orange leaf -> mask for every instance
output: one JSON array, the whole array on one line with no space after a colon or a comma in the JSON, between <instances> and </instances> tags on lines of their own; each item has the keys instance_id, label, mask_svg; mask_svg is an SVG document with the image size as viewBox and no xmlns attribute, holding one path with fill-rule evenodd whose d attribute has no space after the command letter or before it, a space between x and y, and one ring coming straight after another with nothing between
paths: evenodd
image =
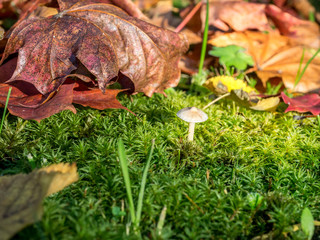
<instances>
[{"instance_id":1,"label":"orange leaf","mask_svg":"<svg viewBox=\"0 0 320 240\"><path fill-rule=\"evenodd\" d=\"M267 18L265 14L265 5L263 4L252 3L239 1L214 1L210 4L209 15L210 13L209 24L224 31L228 31L229 27L233 30L238 31L242 31L250 29L257 29L261 31L270 30ZM202 28L204 29L205 18L206 14L206 9L204 5L201 12L201 17L203 25Z\"/></svg>"},{"instance_id":2,"label":"orange leaf","mask_svg":"<svg viewBox=\"0 0 320 240\"><path fill-rule=\"evenodd\" d=\"M209 43L215 46L222 47L233 44L241 46L247 49L248 53L254 58L255 62L254 68L248 70L251 71L255 71L265 86L265 84L270 78L277 77L281 77L286 88L293 89L297 72L298 72L300 61L303 51L303 46L293 43L290 39L275 32L271 32L268 34L260 32L253 32L248 31L244 32L236 32L219 35L209 41ZM294 90L301 92L308 92L320 88L320 57L318 56L311 62L299 83ZM317 49L306 48L302 68L303 68L308 60L309 60Z\"/></svg>"}]
</instances>

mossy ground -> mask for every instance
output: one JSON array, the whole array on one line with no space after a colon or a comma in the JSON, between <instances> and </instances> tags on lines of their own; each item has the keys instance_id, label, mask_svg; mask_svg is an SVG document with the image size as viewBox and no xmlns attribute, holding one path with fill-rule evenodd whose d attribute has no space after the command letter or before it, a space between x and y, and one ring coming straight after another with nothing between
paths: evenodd
<instances>
[{"instance_id":1,"label":"mossy ground","mask_svg":"<svg viewBox=\"0 0 320 240\"><path fill-rule=\"evenodd\" d=\"M176 117L176 111L188 106L204 107L210 100L206 97L193 96L178 91L169 93L167 98L158 94L149 99L141 94L130 97L123 95L119 98L124 105L137 114L138 118L123 110L109 110L101 111L79 107L76 115L66 111L53 116L38 123L34 121L25 121L10 115L6 120L0 141L0 167L1 175L32 171L32 165L40 167L59 162L77 162L80 180L62 191L47 198L44 202L44 215L41 221L26 228L16 235L15 239L136 239L133 234L126 235L126 225L129 219L129 214L125 188L117 155L117 140L123 138L130 163L129 168L135 203L137 201L141 177L152 139L155 139L155 148L148 177L142 214L141 232L144 239L248 239L272 232L274 239L288 238L293 239L307 239L301 230L294 231L292 226L299 223L302 209L309 206L315 219L320 219L320 173L320 127L316 118L309 118L302 121L293 120L294 113L282 113L258 112L239 107L224 99L207 109L209 119L206 123L197 124L194 144L186 143L187 124ZM160 213L165 205L167 210L164 228L160 237L155 232ZM252 203L252 196L263 197L263 201L258 204ZM124 202L125 217L119 213ZM315 236L320 235L319 229L316 228Z\"/></svg>"}]
</instances>

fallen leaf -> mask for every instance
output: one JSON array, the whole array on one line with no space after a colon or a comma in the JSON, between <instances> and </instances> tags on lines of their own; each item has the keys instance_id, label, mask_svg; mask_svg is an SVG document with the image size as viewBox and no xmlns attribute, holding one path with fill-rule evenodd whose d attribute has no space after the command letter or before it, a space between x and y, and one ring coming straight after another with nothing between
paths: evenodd
<instances>
[{"instance_id":1,"label":"fallen leaf","mask_svg":"<svg viewBox=\"0 0 320 240\"><path fill-rule=\"evenodd\" d=\"M265 13L265 4L261 4L238 1L214 1L210 2L209 15L209 25L213 26L224 31L227 31L231 29L237 31L242 31L250 29L256 29L262 31L271 30ZM206 8L204 4L201 11L202 29L204 29L206 12Z\"/></svg>"},{"instance_id":2,"label":"fallen leaf","mask_svg":"<svg viewBox=\"0 0 320 240\"><path fill-rule=\"evenodd\" d=\"M217 76L209 79L205 82L203 86L207 88L211 91L220 96L219 99L224 98L224 97L234 101L240 105L254 110L261 111L275 111L280 101L279 97L272 97L264 95L262 99L261 96L257 95L257 91L252 87L248 86L246 82L240 79L236 79L230 76ZM209 103L205 108L211 105L213 103Z\"/></svg>"},{"instance_id":3,"label":"fallen leaf","mask_svg":"<svg viewBox=\"0 0 320 240\"><path fill-rule=\"evenodd\" d=\"M28 86L28 83L21 81L17 85L0 84L0 106L4 107L9 88L12 87L12 91L9 100L8 109L11 114L15 115L28 120L32 119L38 121L65 110L69 110L76 114L76 110L72 104L78 104L101 110L110 108L125 109L133 114L135 114L122 105L116 98L119 92L126 91L122 89L108 89L103 93L98 89L94 88L90 88L82 82L75 82L71 79L65 83L55 92L51 95L47 96L41 94L32 86Z\"/></svg>"},{"instance_id":4,"label":"fallen leaf","mask_svg":"<svg viewBox=\"0 0 320 240\"><path fill-rule=\"evenodd\" d=\"M141 19L145 20L148 19L140 10L131 0L55 0L59 2L60 10L63 11L72 8L78 4L84 5L93 4L111 4L115 5L123 10L131 16Z\"/></svg>"},{"instance_id":5,"label":"fallen leaf","mask_svg":"<svg viewBox=\"0 0 320 240\"><path fill-rule=\"evenodd\" d=\"M269 97L271 98L266 98L259 100L257 104L253 106L250 107L251 109L259 111L275 111L277 108L280 102L280 98L278 97Z\"/></svg>"},{"instance_id":6,"label":"fallen leaf","mask_svg":"<svg viewBox=\"0 0 320 240\"><path fill-rule=\"evenodd\" d=\"M249 94L245 91L241 89L233 89L235 90L231 90L230 94L227 98L233 101L242 106L247 108L251 106L252 106L251 98Z\"/></svg>"},{"instance_id":7,"label":"fallen leaf","mask_svg":"<svg viewBox=\"0 0 320 240\"><path fill-rule=\"evenodd\" d=\"M110 108L120 109L124 109L132 113L130 110L123 106L121 104L116 98L117 94L121 92L125 91L125 89L108 89L103 93L98 89L90 89L85 86L82 83L82 87L78 82L77 85L74 89L73 94L73 103L83 105L81 106L89 107L97 109L102 110Z\"/></svg>"},{"instance_id":8,"label":"fallen leaf","mask_svg":"<svg viewBox=\"0 0 320 240\"><path fill-rule=\"evenodd\" d=\"M9 176L4 176L0 177L0 193L1 191L0 200L0 235L2 240L8 239L26 226L40 220L42 215L42 202L45 197L61 190L67 186L78 180L77 168L75 164L65 164L62 163L54 165L34 171L28 174L20 174Z\"/></svg>"},{"instance_id":9,"label":"fallen leaf","mask_svg":"<svg viewBox=\"0 0 320 240\"><path fill-rule=\"evenodd\" d=\"M8 108L9 112L14 115L18 116L25 119L39 121L52 115L64 110L69 110L76 114L76 109L72 106L73 96L73 92L74 84L66 84L62 85L58 91L52 96L45 96L37 92L35 89L32 92L32 86L28 86L28 84L23 84L29 92L23 92L17 87L13 86L9 101ZM7 84L0 84L0 104L4 106L7 96L8 90L11 86Z\"/></svg>"},{"instance_id":10,"label":"fallen leaf","mask_svg":"<svg viewBox=\"0 0 320 240\"><path fill-rule=\"evenodd\" d=\"M289 0L291 1L283 0L274 0L273 3L278 7L285 11L288 10L286 11L292 10L289 12L292 12L294 8L300 15L301 15L306 19L308 19L310 15L310 13L314 13L316 12L315 7L308 1L310 0Z\"/></svg>"},{"instance_id":11,"label":"fallen leaf","mask_svg":"<svg viewBox=\"0 0 320 240\"><path fill-rule=\"evenodd\" d=\"M47 18L32 18L24 21L14 29L9 39L1 62L11 54L19 51L17 67L9 82L20 80L31 83L41 94L45 95L57 90L69 74L78 68L77 59L97 78L99 88L103 91L118 76L119 72L130 78L133 83L136 92L143 92L149 97L155 92L162 93L165 88L176 86L179 82L180 72L178 68L178 62L181 54L187 50L188 45L184 38L173 32L157 27L128 15L120 9L112 5L104 4L88 4L80 2L67 9L73 2L60 0L61 13Z\"/></svg>"},{"instance_id":12,"label":"fallen leaf","mask_svg":"<svg viewBox=\"0 0 320 240\"><path fill-rule=\"evenodd\" d=\"M28 17L28 18L35 17L45 17L43 18L58 14L58 10L56 8L41 6L37 7Z\"/></svg>"},{"instance_id":13,"label":"fallen leaf","mask_svg":"<svg viewBox=\"0 0 320 240\"><path fill-rule=\"evenodd\" d=\"M301 92L309 92L320 88L320 57L318 56L312 61L296 87L294 87L295 81L304 47L300 45L293 44L288 37L282 36L275 32L271 32L267 33L246 31L247 32L236 32L219 35L209 41L209 43L215 46L222 47L230 45L237 45L245 48L253 58L255 62L254 68L248 70L248 72L256 72L265 87L267 81L271 78L277 77L281 77L286 88ZM315 52L315 49L305 47L305 52L303 61L301 66L303 70L305 65Z\"/></svg>"},{"instance_id":14,"label":"fallen leaf","mask_svg":"<svg viewBox=\"0 0 320 240\"><path fill-rule=\"evenodd\" d=\"M148 14L150 18L149 22L157 26L161 27L177 32L176 29L181 22L181 18L184 18L176 15L173 11L172 1L162 0L157 3L156 6L149 11ZM188 22L188 28L184 27L181 31L177 31L185 35L190 45L200 43L202 43L202 38L191 29L189 24L193 22L194 16L191 21Z\"/></svg>"},{"instance_id":15,"label":"fallen leaf","mask_svg":"<svg viewBox=\"0 0 320 240\"><path fill-rule=\"evenodd\" d=\"M289 36L292 41L314 48L320 48L320 31L319 26L317 23L305 20L300 19L284 11L275 5L269 4L265 10L267 14L272 20L275 24L280 33L286 36Z\"/></svg>"},{"instance_id":16,"label":"fallen leaf","mask_svg":"<svg viewBox=\"0 0 320 240\"><path fill-rule=\"evenodd\" d=\"M12 5L16 6L21 4L27 1L28 0L0 0L0 10L2 8L4 3L6 2L10 2L8 1L12 2Z\"/></svg>"},{"instance_id":17,"label":"fallen leaf","mask_svg":"<svg viewBox=\"0 0 320 240\"><path fill-rule=\"evenodd\" d=\"M320 97L319 95L315 93L309 94L306 95L293 98L289 98L285 93L281 92L281 96L284 102L289 105L285 112L294 111L296 111L302 113L306 112L310 112L314 115L319 115L320 113Z\"/></svg>"},{"instance_id":18,"label":"fallen leaf","mask_svg":"<svg viewBox=\"0 0 320 240\"><path fill-rule=\"evenodd\" d=\"M275 0L273 1L276 6L281 7L285 5L283 4L285 4L287 0Z\"/></svg>"},{"instance_id":19,"label":"fallen leaf","mask_svg":"<svg viewBox=\"0 0 320 240\"><path fill-rule=\"evenodd\" d=\"M50 0L37 0L33 1L23 0L11 0L9 5L8 6L9 9L3 9L3 4L1 4L10 0L0 0L0 8L2 12L9 12L11 11L16 14L19 13L19 18L18 20L11 28L6 34L8 36L12 29L13 29L29 16L32 12L40 6L48 3L52 1Z\"/></svg>"},{"instance_id":20,"label":"fallen leaf","mask_svg":"<svg viewBox=\"0 0 320 240\"><path fill-rule=\"evenodd\" d=\"M210 78L202 85L207 88L211 91L218 95L222 95L232 91L233 90L241 90L247 93L252 95L257 93L255 89L249 86L248 86L246 82L240 79L235 79L234 77L228 76L218 76Z\"/></svg>"},{"instance_id":21,"label":"fallen leaf","mask_svg":"<svg viewBox=\"0 0 320 240\"><path fill-rule=\"evenodd\" d=\"M310 17L310 13L316 14L316 10L315 7L309 2L311 1L305 0L291 0L293 1L289 1L289 6L295 8L298 12L300 14L306 19L308 19Z\"/></svg>"},{"instance_id":22,"label":"fallen leaf","mask_svg":"<svg viewBox=\"0 0 320 240\"><path fill-rule=\"evenodd\" d=\"M48 175L52 175L50 183L48 190L47 188L46 196L48 196L59 191L60 191L67 186L77 181L79 177L77 172L77 168L75 163L71 164L59 163L61 164L54 164L44 168L42 168L38 170L40 173L43 172L47 173Z\"/></svg>"},{"instance_id":23,"label":"fallen leaf","mask_svg":"<svg viewBox=\"0 0 320 240\"><path fill-rule=\"evenodd\" d=\"M1 41L4 37L5 31L0 25L0 39Z\"/></svg>"},{"instance_id":24,"label":"fallen leaf","mask_svg":"<svg viewBox=\"0 0 320 240\"><path fill-rule=\"evenodd\" d=\"M136 1L135 2L136 5L139 9L144 10L148 10L160 1L158 0L138 0Z\"/></svg>"}]
</instances>

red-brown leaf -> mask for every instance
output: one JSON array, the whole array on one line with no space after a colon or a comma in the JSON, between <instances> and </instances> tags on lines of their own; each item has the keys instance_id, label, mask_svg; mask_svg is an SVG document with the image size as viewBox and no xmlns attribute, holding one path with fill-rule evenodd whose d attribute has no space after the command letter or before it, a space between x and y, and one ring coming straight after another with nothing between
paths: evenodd
<instances>
[{"instance_id":1,"label":"red-brown leaf","mask_svg":"<svg viewBox=\"0 0 320 240\"><path fill-rule=\"evenodd\" d=\"M134 113L122 105L116 98L119 92L125 91L124 90L110 89L106 89L105 93L103 93L98 89L90 89L84 84L75 82L69 79L68 82L61 85L58 91L51 96L45 96L39 93L34 87L29 84L22 81L21 80L17 86L11 86L7 84L0 84L0 107L5 104L9 88L12 87L12 91L10 96L8 108L11 114L18 116L22 118L31 120L32 119L39 121L52 115L64 110L71 110L74 114L77 110L73 107L72 103L78 104L101 110L111 108L124 109L134 114Z\"/></svg>"},{"instance_id":2,"label":"red-brown leaf","mask_svg":"<svg viewBox=\"0 0 320 240\"><path fill-rule=\"evenodd\" d=\"M8 109L11 114L18 116L25 119L33 119L39 121L52 115L64 110L70 110L76 114L76 111L72 104L73 97L73 93L74 84L63 84L57 92L52 98L48 99L40 93L35 94L25 93L21 91L16 87L13 86L9 101ZM4 105L7 97L8 90L10 86L6 84L0 84L0 104Z\"/></svg>"},{"instance_id":3,"label":"red-brown leaf","mask_svg":"<svg viewBox=\"0 0 320 240\"><path fill-rule=\"evenodd\" d=\"M314 93L312 94L308 94L306 95L293 98L289 98L286 94L282 92L281 96L284 102L289 105L285 112L294 111L296 111L302 113L306 112L310 112L314 115L319 115L320 113L320 97L319 95Z\"/></svg>"},{"instance_id":4,"label":"red-brown leaf","mask_svg":"<svg viewBox=\"0 0 320 240\"><path fill-rule=\"evenodd\" d=\"M141 19L145 19L147 18L131 0L72 0L64 1L58 0L61 12L62 11L70 8L74 5L79 3L80 2L83 4L89 4L100 3L111 4L115 5L119 7L125 11L131 16L136 17Z\"/></svg>"},{"instance_id":5,"label":"red-brown leaf","mask_svg":"<svg viewBox=\"0 0 320 240\"><path fill-rule=\"evenodd\" d=\"M150 97L155 92L162 92L166 88L177 85L180 75L178 67L178 62L181 54L187 50L188 44L176 33L157 27L128 15L120 9L112 5L106 4L87 4L80 2L74 6L48 18L34 18L24 21L14 29L9 39L2 61L10 54L19 51L17 67L9 82L20 80L31 83L43 96L58 89L65 80L67 76L79 66L78 60L96 77L99 87L103 92L120 72L132 80L136 92L143 92ZM68 1L58 1L63 4Z\"/></svg>"},{"instance_id":6,"label":"red-brown leaf","mask_svg":"<svg viewBox=\"0 0 320 240\"><path fill-rule=\"evenodd\" d=\"M73 103L82 105L86 107L88 106L89 107L97 109L102 110L110 108L120 109L124 109L132 113L131 111L122 105L121 104L116 98L119 92L122 92L126 90L112 89L108 89L103 93L98 89L91 89L87 88L84 84L81 84L81 86L78 82L75 88L74 87L73 96Z\"/></svg>"}]
</instances>

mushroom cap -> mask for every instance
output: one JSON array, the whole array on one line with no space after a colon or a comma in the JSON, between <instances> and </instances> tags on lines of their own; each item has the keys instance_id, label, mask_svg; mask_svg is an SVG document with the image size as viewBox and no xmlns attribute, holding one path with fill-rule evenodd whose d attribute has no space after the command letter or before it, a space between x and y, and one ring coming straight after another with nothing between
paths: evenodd
<instances>
[{"instance_id":1,"label":"mushroom cap","mask_svg":"<svg viewBox=\"0 0 320 240\"><path fill-rule=\"evenodd\" d=\"M178 110L177 116L181 119L185 121L190 123L190 122L194 123L203 122L207 120L208 118L207 114L205 113L201 110L195 107L186 107L188 108L184 108L179 111Z\"/></svg>"}]
</instances>

